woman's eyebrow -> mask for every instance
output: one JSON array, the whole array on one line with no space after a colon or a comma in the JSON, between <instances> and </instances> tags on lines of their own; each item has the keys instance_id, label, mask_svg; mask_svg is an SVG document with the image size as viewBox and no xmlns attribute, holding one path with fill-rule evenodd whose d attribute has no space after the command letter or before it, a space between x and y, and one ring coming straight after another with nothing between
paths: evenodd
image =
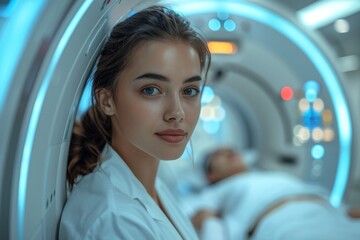
<instances>
[{"instance_id":1,"label":"woman's eyebrow","mask_svg":"<svg viewBox=\"0 0 360 240\"><path fill-rule=\"evenodd\" d=\"M144 78L148 79L152 79L162 81L168 81L170 80L166 77L158 74L152 73L146 73L142 75L141 75L134 79L137 80L144 79Z\"/></svg>"},{"instance_id":2,"label":"woman's eyebrow","mask_svg":"<svg viewBox=\"0 0 360 240\"><path fill-rule=\"evenodd\" d=\"M191 77L185 80L184 83L194 82L199 81L201 81L203 79L199 76L194 76L192 77Z\"/></svg>"},{"instance_id":3,"label":"woman's eyebrow","mask_svg":"<svg viewBox=\"0 0 360 240\"><path fill-rule=\"evenodd\" d=\"M162 75L153 73L145 73L145 74L138 76L135 80L145 79L150 79L162 81L168 82L169 80L168 78ZM183 83L187 83L191 82L200 81L202 80L200 76L193 76L183 81Z\"/></svg>"}]
</instances>

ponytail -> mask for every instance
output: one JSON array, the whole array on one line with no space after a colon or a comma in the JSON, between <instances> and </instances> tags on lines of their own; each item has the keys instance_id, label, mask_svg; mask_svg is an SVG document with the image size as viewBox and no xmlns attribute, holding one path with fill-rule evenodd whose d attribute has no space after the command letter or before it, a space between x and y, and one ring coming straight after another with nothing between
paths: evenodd
<instances>
[{"instance_id":1,"label":"ponytail","mask_svg":"<svg viewBox=\"0 0 360 240\"><path fill-rule=\"evenodd\" d=\"M84 114L79 122L75 122L72 133L72 134L68 159L67 174L67 179L71 189L76 181L77 177L91 173L101 160L101 153L106 143L110 142L111 138L108 133L111 131L111 120L101 112L96 107L92 106Z\"/></svg>"}]
</instances>

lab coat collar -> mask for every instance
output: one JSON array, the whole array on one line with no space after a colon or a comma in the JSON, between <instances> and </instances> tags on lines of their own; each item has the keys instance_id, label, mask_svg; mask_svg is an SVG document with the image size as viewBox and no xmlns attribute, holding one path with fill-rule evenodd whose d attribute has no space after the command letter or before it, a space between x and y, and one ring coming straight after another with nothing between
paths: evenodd
<instances>
[{"instance_id":1,"label":"lab coat collar","mask_svg":"<svg viewBox=\"0 0 360 240\"><path fill-rule=\"evenodd\" d=\"M120 156L110 145L106 144L102 153L102 157L103 161L100 167L108 176L114 187L128 195L132 198L140 203L147 211L152 218L157 220L164 221L168 220L162 211L155 202L150 196L141 182L137 178L133 173L128 166ZM156 190L158 193L158 184L156 184ZM159 197L162 202L161 196L159 193Z\"/></svg>"}]
</instances>

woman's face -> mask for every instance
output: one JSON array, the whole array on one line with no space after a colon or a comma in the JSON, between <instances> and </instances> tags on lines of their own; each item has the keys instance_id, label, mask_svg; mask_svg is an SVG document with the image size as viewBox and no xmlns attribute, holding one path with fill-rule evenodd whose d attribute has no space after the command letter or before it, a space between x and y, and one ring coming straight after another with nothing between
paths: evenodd
<instances>
[{"instance_id":1,"label":"woman's face","mask_svg":"<svg viewBox=\"0 0 360 240\"><path fill-rule=\"evenodd\" d=\"M200 113L200 92L202 83L200 62L198 54L191 46L180 41L169 41L152 41L140 44L132 58L131 62L118 77L117 89L114 98L115 109L112 118L113 127L112 140L112 145L116 147L122 157L129 157L133 156L142 157L151 157L157 159L175 159L181 156L194 129Z\"/></svg>"},{"instance_id":2,"label":"woman's face","mask_svg":"<svg viewBox=\"0 0 360 240\"><path fill-rule=\"evenodd\" d=\"M231 176L237 173L240 173L246 171L246 167L241 156L233 150L226 148L222 148L224 149L220 149L213 154L208 160L210 165L210 172L208 175L210 182L216 182Z\"/></svg>"}]
</instances>

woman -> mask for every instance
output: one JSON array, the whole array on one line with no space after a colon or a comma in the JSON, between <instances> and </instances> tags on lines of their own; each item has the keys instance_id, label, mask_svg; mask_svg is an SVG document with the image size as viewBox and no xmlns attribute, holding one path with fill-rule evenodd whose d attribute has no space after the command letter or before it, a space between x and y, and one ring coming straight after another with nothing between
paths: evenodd
<instances>
[{"instance_id":1,"label":"woman","mask_svg":"<svg viewBox=\"0 0 360 240\"><path fill-rule=\"evenodd\" d=\"M205 40L189 26L189 22L174 12L164 7L150 7L134 15L115 26L100 55L93 81L93 104L83 117L81 123L75 124L70 149L68 168L68 180L72 189L61 218L59 233L61 239L197 239L196 234L187 218L181 213L165 187L156 176L160 160L170 160L180 158L199 118L201 91L205 83L202 72L207 73L210 62L210 55Z\"/></svg>"}]
</instances>

